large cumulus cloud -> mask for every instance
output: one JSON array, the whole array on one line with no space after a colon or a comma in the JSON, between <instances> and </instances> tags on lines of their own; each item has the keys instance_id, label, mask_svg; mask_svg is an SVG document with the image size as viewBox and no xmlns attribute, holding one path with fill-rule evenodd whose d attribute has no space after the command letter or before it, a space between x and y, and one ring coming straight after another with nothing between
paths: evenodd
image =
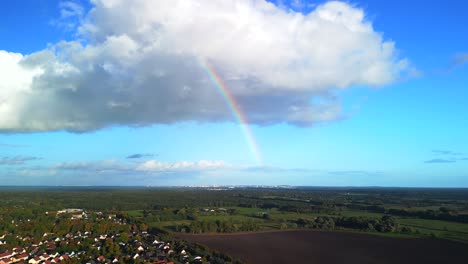
<instances>
[{"instance_id":1,"label":"large cumulus cloud","mask_svg":"<svg viewBox=\"0 0 468 264\"><path fill-rule=\"evenodd\" d=\"M297 13L260 0L186 0L158 1L92 0L93 8L79 20L75 41L57 43L44 50L31 54L20 54L0 50L0 70L7 75L0 79L0 131L7 132L49 131L54 130L86 131L114 125L126 125L135 126L186 121L212 122L233 121L233 116L208 76L206 65L214 69L227 86L250 123L259 124L289 123L296 125L307 125L341 118L340 100L334 94L335 89L344 89L357 85L380 86L393 82L410 69L407 61L398 57L393 42L384 40L382 34L375 31L362 10L342 2L329 2L318 6L307 14Z\"/></svg>"}]
</instances>

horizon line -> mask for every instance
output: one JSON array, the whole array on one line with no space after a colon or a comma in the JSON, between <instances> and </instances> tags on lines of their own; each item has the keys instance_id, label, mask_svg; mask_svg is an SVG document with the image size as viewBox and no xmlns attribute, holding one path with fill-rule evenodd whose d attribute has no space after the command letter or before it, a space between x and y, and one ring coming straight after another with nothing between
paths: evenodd
<instances>
[{"instance_id":1,"label":"horizon line","mask_svg":"<svg viewBox=\"0 0 468 264\"><path fill-rule=\"evenodd\" d=\"M344 186L322 185L278 185L256 184L248 184L246 185L0 185L0 188L19 188L23 187L32 188L59 188L63 187L70 188L82 188L86 187L91 188L220 188L224 187L245 188L278 188L282 189L295 188L367 188L384 189L382 188L391 189L391 188L398 189L468 189L468 186L464 187L456 186L441 187L421 186L368 186L364 185L360 186Z\"/></svg>"}]
</instances>

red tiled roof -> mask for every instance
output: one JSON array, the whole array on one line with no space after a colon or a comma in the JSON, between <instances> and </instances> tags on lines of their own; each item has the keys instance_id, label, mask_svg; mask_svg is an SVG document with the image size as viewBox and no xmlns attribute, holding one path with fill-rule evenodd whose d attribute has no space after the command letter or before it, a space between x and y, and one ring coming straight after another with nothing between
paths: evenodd
<instances>
[{"instance_id":1,"label":"red tiled roof","mask_svg":"<svg viewBox=\"0 0 468 264\"><path fill-rule=\"evenodd\" d=\"M5 258L1 260L2 262L7 263L11 263L11 258Z\"/></svg>"},{"instance_id":2,"label":"red tiled roof","mask_svg":"<svg viewBox=\"0 0 468 264\"><path fill-rule=\"evenodd\" d=\"M23 253L23 254L15 256L15 259L18 259L28 257L28 254L27 253Z\"/></svg>"},{"instance_id":3,"label":"red tiled roof","mask_svg":"<svg viewBox=\"0 0 468 264\"><path fill-rule=\"evenodd\" d=\"M0 259L5 258L3 257L10 256L12 253L11 252L7 251L7 252L0 254Z\"/></svg>"}]
</instances>

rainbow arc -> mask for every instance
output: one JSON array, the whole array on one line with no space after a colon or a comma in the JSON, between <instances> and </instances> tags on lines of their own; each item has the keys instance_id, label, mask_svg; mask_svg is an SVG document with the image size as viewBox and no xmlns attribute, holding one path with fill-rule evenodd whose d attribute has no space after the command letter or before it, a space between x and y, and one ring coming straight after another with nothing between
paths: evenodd
<instances>
[{"instance_id":1,"label":"rainbow arc","mask_svg":"<svg viewBox=\"0 0 468 264\"><path fill-rule=\"evenodd\" d=\"M259 165L263 164L262 163L262 157L258 145L255 140L254 136L251 130L247 119L241 108L228 88L228 87L210 64L206 61L202 61L202 66L206 71L210 79L223 99L235 118L239 124L244 135L248 146L252 154Z\"/></svg>"}]
</instances>

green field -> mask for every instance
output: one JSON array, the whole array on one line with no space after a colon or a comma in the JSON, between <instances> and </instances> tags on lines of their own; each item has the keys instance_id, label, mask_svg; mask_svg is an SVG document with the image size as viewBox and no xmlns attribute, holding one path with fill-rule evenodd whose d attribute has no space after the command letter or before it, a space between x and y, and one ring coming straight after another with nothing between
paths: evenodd
<instances>
[{"instance_id":1,"label":"green field","mask_svg":"<svg viewBox=\"0 0 468 264\"><path fill-rule=\"evenodd\" d=\"M418 231L421 235L428 236L434 236L439 238L443 238L457 241L468 242L468 224L452 222L437 220L431 220L411 218L400 218L399 223L403 226L408 226Z\"/></svg>"},{"instance_id":2,"label":"green field","mask_svg":"<svg viewBox=\"0 0 468 264\"><path fill-rule=\"evenodd\" d=\"M379 218L383 216L385 214L365 211L351 210L344 210L340 212L340 215L344 216L353 217L374 217Z\"/></svg>"},{"instance_id":3,"label":"green field","mask_svg":"<svg viewBox=\"0 0 468 264\"><path fill-rule=\"evenodd\" d=\"M196 221L207 222L214 223L218 221L227 221L235 224L244 223L248 221L255 222L259 231L283 229L288 229L295 226L293 223L299 219L303 219L311 221L321 216L336 217L363 217L369 219L379 219L385 214L357 210L343 209L332 214L316 213L305 213L281 211L276 208L271 209L236 207L226 207L225 209L232 210L235 214L230 214L223 212L205 212L200 208L193 208L197 213ZM404 237L413 237L417 236L439 238L454 240L464 242L468 242L468 224L436 220L431 220L415 218L410 218L398 217L397 222L402 227L408 227L414 231L410 234L392 233L385 233L370 231L366 232L378 235ZM178 226L189 226L194 221L180 218L174 214L174 219L161 221L148 221L149 227L156 227L171 231L176 231ZM130 210L125 212L131 217L144 220L144 210ZM171 212L165 211L161 217L171 217ZM149 211L150 215L158 217L158 211ZM349 229L344 228L343 230L353 231L353 229ZM434 207L424 207L424 209L435 208ZM263 217L264 214L268 214L268 218Z\"/></svg>"},{"instance_id":4,"label":"green field","mask_svg":"<svg viewBox=\"0 0 468 264\"><path fill-rule=\"evenodd\" d=\"M92 211L111 211L118 214L132 223L182 232L245 232L280 229L304 229L367 232L386 236L405 235L440 238L468 242L468 189L347 188L312 188L282 189L260 188L238 188L220 191L200 188L67 188L12 189L6 188L0 193L1 200L5 202L0 207L24 218L33 218L35 214L45 211L54 211L66 208L81 208ZM383 219L390 217L391 227Z\"/></svg>"}]
</instances>

